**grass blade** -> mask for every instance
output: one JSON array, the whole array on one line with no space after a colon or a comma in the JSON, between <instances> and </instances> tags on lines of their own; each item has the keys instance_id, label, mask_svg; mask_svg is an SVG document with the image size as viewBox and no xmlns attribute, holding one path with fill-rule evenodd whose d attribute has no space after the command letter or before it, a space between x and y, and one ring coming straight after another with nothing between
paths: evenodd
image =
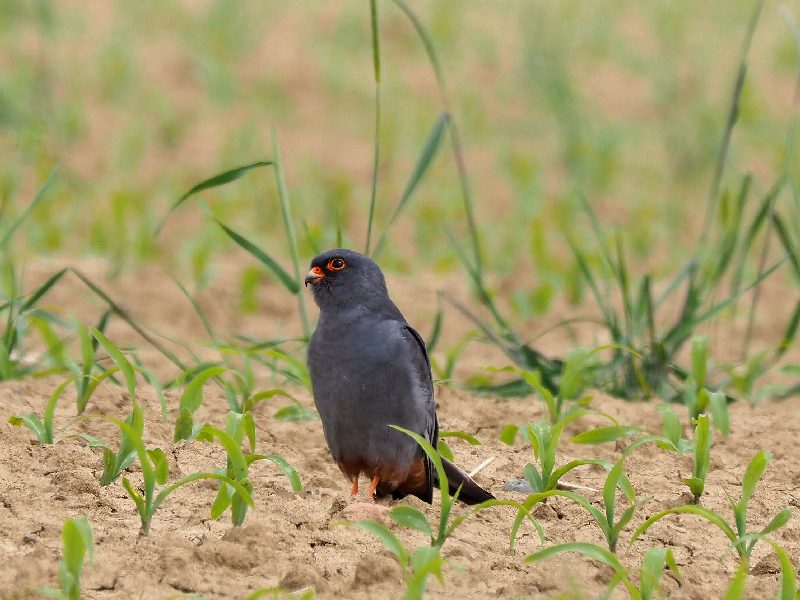
<instances>
[{"instance_id":1,"label":"grass blade","mask_svg":"<svg viewBox=\"0 0 800 600\"><path fill-rule=\"evenodd\" d=\"M429 135L425 145L394 212L376 245L373 258L378 257L384 245L389 231L401 212L406 206L417 186L425 174L436 155L441 143L449 117L448 113L442 113L435 123Z\"/></svg>"},{"instance_id":2,"label":"grass blade","mask_svg":"<svg viewBox=\"0 0 800 600\"><path fill-rule=\"evenodd\" d=\"M270 161L260 161L223 172L205 180L193 187L179 198L171 207L156 229L154 236L158 237L166 222L171 214L190 197L208 189L221 186L236 180L240 178L250 171L260 167L264 167L274 164Z\"/></svg>"},{"instance_id":3,"label":"grass blade","mask_svg":"<svg viewBox=\"0 0 800 600\"><path fill-rule=\"evenodd\" d=\"M53 170L48 176L44 183L39 189L33 199L18 217L13 221L0 240L0 249L6 250L9 244L11 239L16 231L22 224L25 220L41 201L56 178L57 170Z\"/></svg>"},{"instance_id":4,"label":"grass blade","mask_svg":"<svg viewBox=\"0 0 800 600\"><path fill-rule=\"evenodd\" d=\"M294 295L298 295L301 289L299 283L299 277L293 277L286 272L276 261L257 246L242 236L219 221L215 219L214 220L224 231L227 235L241 247L261 262L265 266L275 274L288 291Z\"/></svg>"}]
</instances>

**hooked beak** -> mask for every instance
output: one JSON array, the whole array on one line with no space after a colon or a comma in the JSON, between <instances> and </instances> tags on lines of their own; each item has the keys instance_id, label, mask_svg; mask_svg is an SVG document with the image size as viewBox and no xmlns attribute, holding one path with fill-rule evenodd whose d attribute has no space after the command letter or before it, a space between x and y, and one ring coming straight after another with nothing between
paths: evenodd
<instances>
[{"instance_id":1,"label":"hooked beak","mask_svg":"<svg viewBox=\"0 0 800 600\"><path fill-rule=\"evenodd\" d=\"M325 276L321 268L317 266L315 266L308 272L305 278L305 286L308 286L310 284L317 285L323 280Z\"/></svg>"}]
</instances>

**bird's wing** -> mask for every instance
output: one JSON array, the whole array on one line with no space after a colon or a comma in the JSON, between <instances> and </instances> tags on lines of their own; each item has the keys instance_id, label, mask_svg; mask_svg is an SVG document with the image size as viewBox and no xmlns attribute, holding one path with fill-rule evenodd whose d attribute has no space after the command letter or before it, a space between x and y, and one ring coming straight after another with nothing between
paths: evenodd
<instances>
[{"instance_id":1,"label":"bird's wing","mask_svg":"<svg viewBox=\"0 0 800 600\"><path fill-rule=\"evenodd\" d=\"M425 438L436 448L438 441L438 419L436 413L431 370L430 363L425 343L420 334L406 323L405 329L411 336L411 338L414 342L411 352L413 359L413 364L421 385L425 389L424 400L424 409L426 413L432 417L431 422L432 428L425 432Z\"/></svg>"}]
</instances>

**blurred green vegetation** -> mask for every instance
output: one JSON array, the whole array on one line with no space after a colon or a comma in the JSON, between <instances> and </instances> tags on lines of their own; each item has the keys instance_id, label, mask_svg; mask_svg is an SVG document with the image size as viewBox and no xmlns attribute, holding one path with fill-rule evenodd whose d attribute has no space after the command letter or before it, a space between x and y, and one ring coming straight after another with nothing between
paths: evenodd
<instances>
[{"instance_id":1,"label":"blurred green vegetation","mask_svg":"<svg viewBox=\"0 0 800 600\"><path fill-rule=\"evenodd\" d=\"M363 3L301 0L237 3L224 0L59 3L46 0L6 0L0 4L0 188L9 218L21 213L50 170L60 167L58 181L16 240L15 255L29 259L44 254L104 256L112 274L142 262L162 261L204 283L212 256L231 250L231 242L201 211L183 206L157 240L151 233L172 202L199 180L228 168L271 157L270 127L274 124L280 137L302 257L335 243L337 221L342 221L345 245L363 249L371 186L374 101L369 8ZM698 234L734 84L742 42L754 4L743 0L697 3L689 0L534 2L518 0L466 5L456 0L410 2L434 39L463 139L489 273L500 280L523 272L531 274L510 285L511 309L522 318L546 312L559 293L577 303L586 292L580 270L565 241L564 231L588 238L573 192L581 190L610 231L618 227L635 262L648 265L656 276L672 272ZM388 220L442 105L425 50L407 19L393 3L381 0L382 106L377 218L378 232ZM753 172L755 193L762 195L784 167L798 61L791 30L777 3L767 2L755 36L723 187L737 189L744 173ZM392 234L381 261L390 268L452 270L459 266L442 224L459 234L467 231L453 154L441 151ZM259 170L240 184L220 188L204 196L214 214L279 257L287 258L273 173ZM800 158L792 156L788 172L796 182Z\"/></svg>"}]
</instances>

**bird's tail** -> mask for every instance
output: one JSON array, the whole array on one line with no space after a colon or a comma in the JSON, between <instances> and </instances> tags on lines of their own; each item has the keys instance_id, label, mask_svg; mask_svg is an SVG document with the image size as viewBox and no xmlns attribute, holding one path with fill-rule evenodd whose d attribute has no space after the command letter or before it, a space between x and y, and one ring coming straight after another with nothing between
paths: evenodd
<instances>
[{"instance_id":1,"label":"bird's tail","mask_svg":"<svg viewBox=\"0 0 800 600\"><path fill-rule=\"evenodd\" d=\"M464 471L452 463L442 457L441 458L445 473L447 475L449 492L453 496L460 487L461 489L458 498L458 500L470 505L478 504L484 501L495 498L492 494L481 487ZM439 487L438 479L435 484Z\"/></svg>"}]
</instances>

